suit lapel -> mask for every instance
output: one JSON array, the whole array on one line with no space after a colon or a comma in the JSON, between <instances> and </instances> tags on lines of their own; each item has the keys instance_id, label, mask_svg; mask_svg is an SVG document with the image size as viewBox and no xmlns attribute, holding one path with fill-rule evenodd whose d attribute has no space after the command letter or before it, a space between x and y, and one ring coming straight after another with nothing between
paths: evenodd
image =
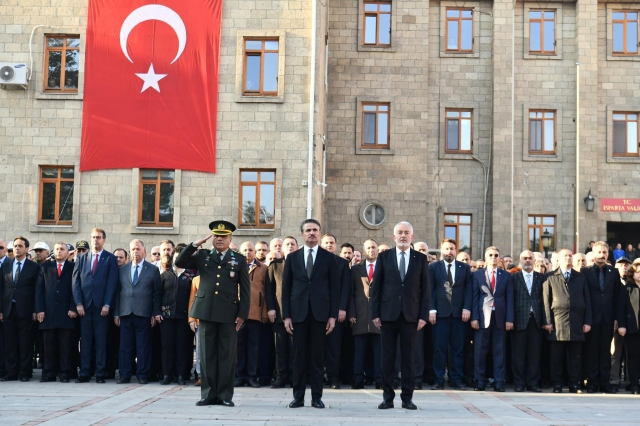
<instances>
[{"instance_id":1,"label":"suit lapel","mask_svg":"<svg viewBox=\"0 0 640 426\"><path fill-rule=\"evenodd\" d=\"M143 264L138 276L138 279L136 283L140 282L141 279L149 267L148 264L149 263L145 261Z\"/></svg>"},{"instance_id":2,"label":"suit lapel","mask_svg":"<svg viewBox=\"0 0 640 426\"><path fill-rule=\"evenodd\" d=\"M316 257L312 270L311 278L313 278L316 273L316 272L319 267L318 265L321 258L324 254L322 251L321 247L318 246L317 249ZM304 264L304 258L303 260L303 266Z\"/></svg>"}]
</instances>

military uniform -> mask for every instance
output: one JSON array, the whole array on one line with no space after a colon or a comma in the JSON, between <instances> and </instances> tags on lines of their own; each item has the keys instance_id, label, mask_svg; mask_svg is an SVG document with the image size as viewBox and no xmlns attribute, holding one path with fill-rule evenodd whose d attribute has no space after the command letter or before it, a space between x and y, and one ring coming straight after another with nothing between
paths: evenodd
<instances>
[{"instance_id":1,"label":"military uniform","mask_svg":"<svg viewBox=\"0 0 640 426\"><path fill-rule=\"evenodd\" d=\"M201 397L215 405L232 400L237 346L236 318L247 319L250 303L250 284L245 257L228 249L223 254L222 259L215 248L211 250L199 249L192 244L182 251L175 261L176 266L186 269L198 269L200 277L200 283L188 316L199 319L200 351L202 378ZM214 233L236 228L231 224L224 222L213 222L210 226ZM224 227L218 231L220 224Z\"/></svg>"}]
</instances>

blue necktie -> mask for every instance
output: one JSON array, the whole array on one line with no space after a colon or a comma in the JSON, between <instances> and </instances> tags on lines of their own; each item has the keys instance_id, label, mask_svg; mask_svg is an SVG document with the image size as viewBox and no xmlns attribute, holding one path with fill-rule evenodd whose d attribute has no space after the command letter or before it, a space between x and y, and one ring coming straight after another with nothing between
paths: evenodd
<instances>
[{"instance_id":1,"label":"blue necktie","mask_svg":"<svg viewBox=\"0 0 640 426\"><path fill-rule=\"evenodd\" d=\"M132 280L134 285L135 285L138 279L138 269L139 265L138 265L136 266L135 267L135 272L134 270L133 280Z\"/></svg>"}]
</instances>

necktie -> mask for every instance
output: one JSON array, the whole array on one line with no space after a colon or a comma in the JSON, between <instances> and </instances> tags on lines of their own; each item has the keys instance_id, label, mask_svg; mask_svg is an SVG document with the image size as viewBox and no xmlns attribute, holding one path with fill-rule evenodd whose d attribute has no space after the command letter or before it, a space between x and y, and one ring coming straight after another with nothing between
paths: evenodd
<instances>
[{"instance_id":1,"label":"necktie","mask_svg":"<svg viewBox=\"0 0 640 426\"><path fill-rule=\"evenodd\" d=\"M308 279L310 279L312 274L313 266L313 250L310 249L308 252L306 267L306 268Z\"/></svg>"},{"instance_id":2,"label":"necktie","mask_svg":"<svg viewBox=\"0 0 640 426\"><path fill-rule=\"evenodd\" d=\"M527 289L530 296L531 294L532 285L531 278L531 274L527 274L526 277L526 281Z\"/></svg>"},{"instance_id":3,"label":"necktie","mask_svg":"<svg viewBox=\"0 0 640 426\"><path fill-rule=\"evenodd\" d=\"M252 264L249 264L247 265L248 271L250 271L251 267Z\"/></svg>"},{"instance_id":4,"label":"necktie","mask_svg":"<svg viewBox=\"0 0 640 426\"><path fill-rule=\"evenodd\" d=\"M492 271L491 275L490 286L491 284L491 289L492 293L495 293L496 281L495 275L495 271Z\"/></svg>"},{"instance_id":5,"label":"necktie","mask_svg":"<svg viewBox=\"0 0 640 426\"><path fill-rule=\"evenodd\" d=\"M138 279L138 271L139 265L136 265L135 268L133 278L133 284L135 285Z\"/></svg>"},{"instance_id":6,"label":"necktie","mask_svg":"<svg viewBox=\"0 0 640 426\"><path fill-rule=\"evenodd\" d=\"M95 274L97 268L98 262L98 256L97 254L93 254L94 258L91 271L92 275Z\"/></svg>"},{"instance_id":7,"label":"necktie","mask_svg":"<svg viewBox=\"0 0 640 426\"><path fill-rule=\"evenodd\" d=\"M451 272L451 264L448 264L448 268L447 273L449 282L452 287L453 284L453 280Z\"/></svg>"},{"instance_id":8,"label":"necktie","mask_svg":"<svg viewBox=\"0 0 640 426\"><path fill-rule=\"evenodd\" d=\"M374 268L373 269L373 264L369 264L368 278L369 282L371 282L373 278Z\"/></svg>"},{"instance_id":9,"label":"necktie","mask_svg":"<svg viewBox=\"0 0 640 426\"><path fill-rule=\"evenodd\" d=\"M569 278L569 272L565 272L564 277L566 282Z\"/></svg>"},{"instance_id":10,"label":"necktie","mask_svg":"<svg viewBox=\"0 0 640 426\"><path fill-rule=\"evenodd\" d=\"M21 271L21 262L17 262L17 268L14 279L14 283L17 283L19 279Z\"/></svg>"},{"instance_id":11,"label":"necktie","mask_svg":"<svg viewBox=\"0 0 640 426\"><path fill-rule=\"evenodd\" d=\"M57 265L58 277L62 276L61 275L62 269L62 264L58 263Z\"/></svg>"},{"instance_id":12,"label":"necktie","mask_svg":"<svg viewBox=\"0 0 640 426\"><path fill-rule=\"evenodd\" d=\"M220 261L222 261L224 256L224 254L222 253L218 253Z\"/></svg>"},{"instance_id":13,"label":"necktie","mask_svg":"<svg viewBox=\"0 0 640 426\"><path fill-rule=\"evenodd\" d=\"M400 256L401 254L399 269L401 280L403 282L404 282L406 273L405 252L403 251L401 251Z\"/></svg>"},{"instance_id":14,"label":"necktie","mask_svg":"<svg viewBox=\"0 0 640 426\"><path fill-rule=\"evenodd\" d=\"M604 275L604 272L602 268L599 268L599 284L601 291L605 292L604 291L605 285Z\"/></svg>"}]
</instances>

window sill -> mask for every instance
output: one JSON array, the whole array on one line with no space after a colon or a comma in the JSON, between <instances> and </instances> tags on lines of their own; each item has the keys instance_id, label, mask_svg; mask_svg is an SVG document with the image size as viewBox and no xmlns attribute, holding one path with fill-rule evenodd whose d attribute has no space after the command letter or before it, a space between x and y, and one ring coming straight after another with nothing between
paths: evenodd
<instances>
[{"instance_id":1,"label":"window sill","mask_svg":"<svg viewBox=\"0 0 640 426\"><path fill-rule=\"evenodd\" d=\"M357 51L362 52L382 52L393 53L396 51L394 46L378 47L379 46L358 45L358 47Z\"/></svg>"},{"instance_id":2,"label":"window sill","mask_svg":"<svg viewBox=\"0 0 640 426\"><path fill-rule=\"evenodd\" d=\"M560 162L563 160L556 154L552 155L546 154L525 154L523 157L523 161L536 162Z\"/></svg>"},{"instance_id":3,"label":"window sill","mask_svg":"<svg viewBox=\"0 0 640 426\"><path fill-rule=\"evenodd\" d=\"M470 157L475 154L475 150L474 152L452 153L441 153L440 155L440 159L449 160L474 160Z\"/></svg>"},{"instance_id":4,"label":"window sill","mask_svg":"<svg viewBox=\"0 0 640 426\"><path fill-rule=\"evenodd\" d=\"M524 55L524 59L527 60L561 60L563 59L562 54L533 54L525 53Z\"/></svg>"},{"instance_id":5,"label":"window sill","mask_svg":"<svg viewBox=\"0 0 640 426\"><path fill-rule=\"evenodd\" d=\"M235 99L236 103L284 103L284 95L274 96L251 96L237 95Z\"/></svg>"},{"instance_id":6,"label":"window sill","mask_svg":"<svg viewBox=\"0 0 640 426\"><path fill-rule=\"evenodd\" d=\"M38 224L34 224L29 227L29 232L37 232L68 233L78 233L78 224L64 225L54 225Z\"/></svg>"},{"instance_id":7,"label":"window sill","mask_svg":"<svg viewBox=\"0 0 640 426\"><path fill-rule=\"evenodd\" d=\"M480 53L478 52L464 52L456 53L452 51L440 51L440 57L443 58L480 58Z\"/></svg>"},{"instance_id":8,"label":"window sill","mask_svg":"<svg viewBox=\"0 0 640 426\"><path fill-rule=\"evenodd\" d=\"M608 156L607 161L607 163L628 163L626 164L640 163L640 156Z\"/></svg>"},{"instance_id":9,"label":"window sill","mask_svg":"<svg viewBox=\"0 0 640 426\"><path fill-rule=\"evenodd\" d=\"M83 101L83 93L56 93L40 92L36 92L34 96L35 99L46 100L74 100Z\"/></svg>"},{"instance_id":10,"label":"window sill","mask_svg":"<svg viewBox=\"0 0 640 426\"><path fill-rule=\"evenodd\" d=\"M168 235L175 235L179 234L179 228L173 226L165 227L153 227L137 226L130 230L131 234L140 234L161 235L163 234Z\"/></svg>"},{"instance_id":11,"label":"window sill","mask_svg":"<svg viewBox=\"0 0 640 426\"><path fill-rule=\"evenodd\" d=\"M234 231L233 235L243 236L247 236L260 235L258 236L267 235L271 235L275 233L275 229L258 229L243 228L239 229L236 229L236 231Z\"/></svg>"},{"instance_id":12,"label":"window sill","mask_svg":"<svg viewBox=\"0 0 640 426\"><path fill-rule=\"evenodd\" d=\"M365 149L357 147L355 153L357 155L394 155L394 150L388 149Z\"/></svg>"},{"instance_id":13,"label":"window sill","mask_svg":"<svg viewBox=\"0 0 640 426\"><path fill-rule=\"evenodd\" d=\"M607 60L610 61L640 61L640 55L636 54L637 55L628 55L630 56L622 55L616 55L608 54L607 56Z\"/></svg>"}]
</instances>

